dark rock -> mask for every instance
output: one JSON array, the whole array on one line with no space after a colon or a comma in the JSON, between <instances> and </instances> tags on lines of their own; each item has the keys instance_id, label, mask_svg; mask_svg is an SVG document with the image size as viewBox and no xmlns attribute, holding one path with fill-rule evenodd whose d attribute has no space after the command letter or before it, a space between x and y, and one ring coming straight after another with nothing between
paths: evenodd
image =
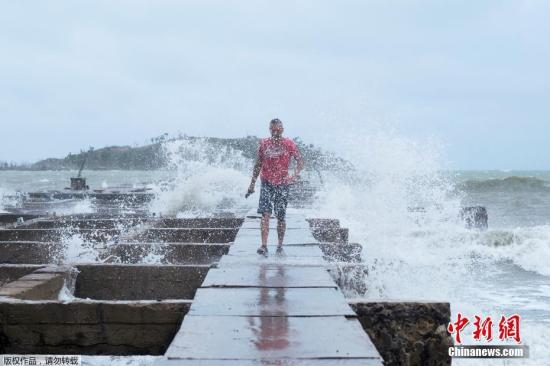
<instances>
[{"instance_id":1,"label":"dark rock","mask_svg":"<svg viewBox=\"0 0 550 366\"><path fill-rule=\"evenodd\" d=\"M368 302L356 301L350 304L358 316L363 327L384 359L385 365L390 366L414 366L418 365L427 366L442 366L451 364L451 359L448 354L448 347L453 344L452 339L445 328L450 320L450 303L395 302Z\"/></svg>"},{"instance_id":2,"label":"dark rock","mask_svg":"<svg viewBox=\"0 0 550 366\"><path fill-rule=\"evenodd\" d=\"M464 221L467 228L474 229L480 229L484 230L488 228L488 214L486 208L481 206L474 206L470 207L465 207L461 209L460 214L460 218Z\"/></svg>"}]
</instances>

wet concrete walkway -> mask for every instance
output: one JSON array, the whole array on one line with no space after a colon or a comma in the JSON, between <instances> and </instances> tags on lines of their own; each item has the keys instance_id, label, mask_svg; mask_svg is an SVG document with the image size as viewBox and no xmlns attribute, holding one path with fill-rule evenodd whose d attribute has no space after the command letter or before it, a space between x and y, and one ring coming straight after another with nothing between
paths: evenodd
<instances>
[{"instance_id":1,"label":"wet concrete walkway","mask_svg":"<svg viewBox=\"0 0 550 366\"><path fill-rule=\"evenodd\" d=\"M289 213L287 219L287 233L285 239L284 255L276 255L276 221L272 219L269 242L269 254L266 259L255 253L260 243L259 218L247 217L228 254L222 258L217 269L211 269L202 285L197 291L193 304L180 329L166 353L167 359L159 364L168 365L320 365L383 365L379 354L359 323L343 295L329 275L321 252L304 217L296 213Z\"/></svg>"}]
</instances>

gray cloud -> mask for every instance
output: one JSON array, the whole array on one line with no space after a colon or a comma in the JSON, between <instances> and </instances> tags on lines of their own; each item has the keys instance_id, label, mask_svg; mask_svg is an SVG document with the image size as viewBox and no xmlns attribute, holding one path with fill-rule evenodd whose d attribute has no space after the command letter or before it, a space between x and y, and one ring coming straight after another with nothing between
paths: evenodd
<instances>
[{"instance_id":1,"label":"gray cloud","mask_svg":"<svg viewBox=\"0 0 550 366\"><path fill-rule=\"evenodd\" d=\"M60 156L83 147L140 142L164 132L182 132L193 135L238 136L266 133L266 122L275 115L287 121L287 133L338 150L340 142L325 136L367 124L390 125L420 139L437 136L448 145L448 159L461 168L549 168L550 162L547 145L541 138L547 130L550 48L544 37L550 30L544 15L550 10L547 1L467 1L343 1L219 1L185 2L176 1L60 2L0 1L0 121L3 138L0 147L0 160L27 161L53 155Z\"/></svg>"}]
</instances>

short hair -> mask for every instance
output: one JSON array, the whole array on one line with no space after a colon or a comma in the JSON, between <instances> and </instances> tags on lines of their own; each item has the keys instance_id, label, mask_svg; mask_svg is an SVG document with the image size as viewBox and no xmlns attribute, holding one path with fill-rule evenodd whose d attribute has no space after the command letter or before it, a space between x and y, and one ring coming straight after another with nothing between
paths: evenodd
<instances>
[{"instance_id":1,"label":"short hair","mask_svg":"<svg viewBox=\"0 0 550 366\"><path fill-rule=\"evenodd\" d=\"M270 122L270 124L282 124L282 121L277 118L273 119Z\"/></svg>"}]
</instances>

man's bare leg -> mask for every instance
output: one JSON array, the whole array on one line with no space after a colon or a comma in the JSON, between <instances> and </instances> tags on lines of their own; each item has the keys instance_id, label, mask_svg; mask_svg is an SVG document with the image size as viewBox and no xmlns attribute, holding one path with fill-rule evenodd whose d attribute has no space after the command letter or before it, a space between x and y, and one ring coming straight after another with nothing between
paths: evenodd
<instances>
[{"instance_id":1,"label":"man's bare leg","mask_svg":"<svg viewBox=\"0 0 550 366\"><path fill-rule=\"evenodd\" d=\"M263 213L263 215L261 221L261 235L262 245L265 249L267 246L269 231L269 227L270 213Z\"/></svg>"},{"instance_id":2,"label":"man's bare leg","mask_svg":"<svg viewBox=\"0 0 550 366\"><path fill-rule=\"evenodd\" d=\"M284 239L284 237L286 229L286 221L284 220L278 219L277 227L278 239L278 246L281 247L282 247Z\"/></svg>"}]
</instances>

